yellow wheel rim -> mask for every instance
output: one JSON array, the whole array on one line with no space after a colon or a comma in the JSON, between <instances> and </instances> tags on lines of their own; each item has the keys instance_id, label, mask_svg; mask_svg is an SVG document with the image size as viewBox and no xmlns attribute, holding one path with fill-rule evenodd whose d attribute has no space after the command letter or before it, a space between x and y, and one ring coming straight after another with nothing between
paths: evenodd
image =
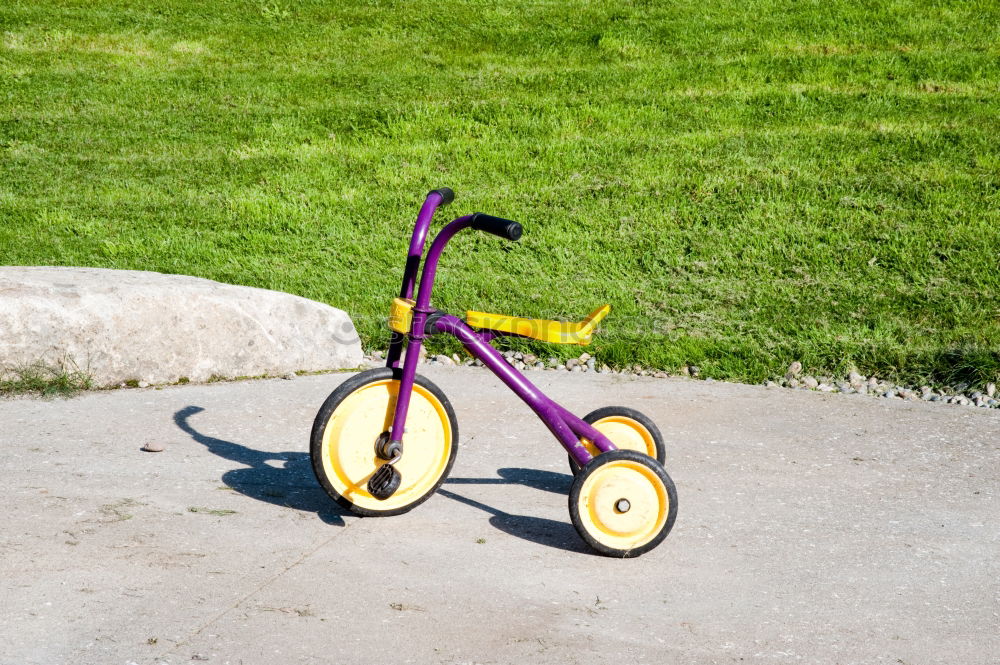
<instances>
[{"instance_id":1,"label":"yellow wheel rim","mask_svg":"<svg viewBox=\"0 0 1000 665\"><path fill-rule=\"evenodd\" d=\"M399 383L391 378L364 385L347 396L335 409L324 430L321 457L326 477L336 492L357 506L371 510L388 511L403 507L419 499L433 489L446 469L452 450L452 433L448 415L443 405L431 392L419 385L414 385L408 409L404 439L404 454L395 466L403 478L399 489L384 502L374 498L367 490L368 479L385 462L375 455L375 443L379 435L391 428Z\"/></svg>"},{"instance_id":2,"label":"yellow wheel rim","mask_svg":"<svg viewBox=\"0 0 1000 665\"><path fill-rule=\"evenodd\" d=\"M637 421L626 416L615 415L600 419L591 424L596 429L607 437L620 450L633 450L647 455L655 459L657 454L654 438L647 428ZM602 453L593 443L586 439L580 440L593 457Z\"/></svg>"},{"instance_id":3,"label":"yellow wheel rim","mask_svg":"<svg viewBox=\"0 0 1000 665\"><path fill-rule=\"evenodd\" d=\"M610 462L594 469L585 480L578 498L578 512L583 528L599 543L610 548L625 551L641 547L655 538L665 526L670 510L670 500L664 483L654 471L641 463L626 459ZM628 501L627 510L621 511L621 500Z\"/></svg>"}]
</instances>

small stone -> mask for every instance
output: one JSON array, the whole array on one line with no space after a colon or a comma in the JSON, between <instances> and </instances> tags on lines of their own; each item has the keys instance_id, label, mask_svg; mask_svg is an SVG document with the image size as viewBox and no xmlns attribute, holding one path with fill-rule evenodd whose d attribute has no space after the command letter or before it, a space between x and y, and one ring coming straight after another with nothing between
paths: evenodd
<instances>
[{"instance_id":1,"label":"small stone","mask_svg":"<svg viewBox=\"0 0 1000 665\"><path fill-rule=\"evenodd\" d=\"M377 360L380 360L384 358L384 355L382 351L377 351L373 352L372 357Z\"/></svg>"},{"instance_id":2,"label":"small stone","mask_svg":"<svg viewBox=\"0 0 1000 665\"><path fill-rule=\"evenodd\" d=\"M986 395L991 398L995 397L996 393L996 383L988 383L986 387Z\"/></svg>"},{"instance_id":3,"label":"small stone","mask_svg":"<svg viewBox=\"0 0 1000 665\"><path fill-rule=\"evenodd\" d=\"M775 382L771 380L767 380L766 382L765 380L764 386L768 388L778 387L778 386Z\"/></svg>"},{"instance_id":4,"label":"small stone","mask_svg":"<svg viewBox=\"0 0 1000 665\"><path fill-rule=\"evenodd\" d=\"M145 388L149 387L150 384L146 381L140 381L136 384L138 388Z\"/></svg>"},{"instance_id":5,"label":"small stone","mask_svg":"<svg viewBox=\"0 0 1000 665\"><path fill-rule=\"evenodd\" d=\"M837 389L842 393L846 394L850 394L854 392L854 389L848 384L844 382L837 383Z\"/></svg>"},{"instance_id":6,"label":"small stone","mask_svg":"<svg viewBox=\"0 0 1000 665\"><path fill-rule=\"evenodd\" d=\"M519 370L524 370L526 366L523 361L517 360L513 363L513 366Z\"/></svg>"},{"instance_id":7,"label":"small stone","mask_svg":"<svg viewBox=\"0 0 1000 665\"><path fill-rule=\"evenodd\" d=\"M558 358L552 357L551 356L548 360L548 364L550 367L554 367L560 364L561 364Z\"/></svg>"},{"instance_id":8,"label":"small stone","mask_svg":"<svg viewBox=\"0 0 1000 665\"><path fill-rule=\"evenodd\" d=\"M660 371L655 373L652 375L656 378L668 378L668 377L667 373Z\"/></svg>"},{"instance_id":9,"label":"small stone","mask_svg":"<svg viewBox=\"0 0 1000 665\"><path fill-rule=\"evenodd\" d=\"M681 374L685 376L690 376L690 370L688 366L683 366L680 371Z\"/></svg>"},{"instance_id":10,"label":"small stone","mask_svg":"<svg viewBox=\"0 0 1000 665\"><path fill-rule=\"evenodd\" d=\"M450 365L454 364L451 358L446 355L441 354L435 356L434 359L438 364L445 365Z\"/></svg>"},{"instance_id":11,"label":"small stone","mask_svg":"<svg viewBox=\"0 0 1000 665\"><path fill-rule=\"evenodd\" d=\"M802 364L798 361L793 361L789 366L785 375L786 379L790 380L793 378L798 377L802 370Z\"/></svg>"},{"instance_id":12,"label":"small stone","mask_svg":"<svg viewBox=\"0 0 1000 665\"><path fill-rule=\"evenodd\" d=\"M586 366L592 371L594 371L596 367L596 363L594 359L592 358L586 362Z\"/></svg>"},{"instance_id":13,"label":"small stone","mask_svg":"<svg viewBox=\"0 0 1000 665\"><path fill-rule=\"evenodd\" d=\"M463 363L464 366L470 366L474 364L475 360L476 359L471 358L467 358Z\"/></svg>"},{"instance_id":14,"label":"small stone","mask_svg":"<svg viewBox=\"0 0 1000 665\"><path fill-rule=\"evenodd\" d=\"M610 367L607 365L602 365L598 371L599 373L604 374L610 373L611 371Z\"/></svg>"},{"instance_id":15,"label":"small stone","mask_svg":"<svg viewBox=\"0 0 1000 665\"><path fill-rule=\"evenodd\" d=\"M894 389L888 389L881 395L885 398L895 398L897 395L897 391Z\"/></svg>"},{"instance_id":16,"label":"small stone","mask_svg":"<svg viewBox=\"0 0 1000 665\"><path fill-rule=\"evenodd\" d=\"M925 385L920 388L922 395L927 395L933 392L930 386L926 385Z\"/></svg>"},{"instance_id":17,"label":"small stone","mask_svg":"<svg viewBox=\"0 0 1000 665\"><path fill-rule=\"evenodd\" d=\"M647 376L648 374L649 373L645 370L643 369L638 372L639 377L640 376Z\"/></svg>"},{"instance_id":18,"label":"small stone","mask_svg":"<svg viewBox=\"0 0 1000 665\"><path fill-rule=\"evenodd\" d=\"M570 359L566 361L566 366L569 370L579 365L579 360L576 358L570 358Z\"/></svg>"},{"instance_id":19,"label":"small stone","mask_svg":"<svg viewBox=\"0 0 1000 665\"><path fill-rule=\"evenodd\" d=\"M853 370L848 373L848 381L851 385L864 383L867 378L862 375L860 375L857 371Z\"/></svg>"},{"instance_id":20,"label":"small stone","mask_svg":"<svg viewBox=\"0 0 1000 665\"><path fill-rule=\"evenodd\" d=\"M140 449L147 452L161 452L165 450L165 446L161 443L157 442L148 442Z\"/></svg>"},{"instance_id":21,"label":"small stone","mask_svg":"<svg viewBox=\"0 0 1000 665\"><path fill-rule=\"evenodd\" d=\"M504 358L510 359L514 357L514 351L510 350L506 350L502 354Z\"/></svg>"},{"instance_id":22,"label":"small stone","mask_svg":"<svg viewBox=\"0 0 1000 665\"><path fill-rule=\"evenodd\" d=\"M528 353L524 355L522 359L526 364L530 364L534 365L537 361L537 357L533 354Z\"/></svg>"},{"instance_id":23,"label":"small stone","mask_svg":"<svg viewBox=\"0 0 1000 665\"><path fill-rule=\"evenodd\" d=\"M514 356L513 356L515 360L523 360L524 356L525 355L521 352L515 352Z\"/></svg>"},{"instance_id":24,"label":"small stone","mask_svg":"<svg viewBox=\"0 0 1000 665\"><path fill-rule=\"evenodd\" d=\"M692 365L689 369L690 371L691 376L697 377L700 373L700 368L697 366Z\"/></svg>"},{"instance_id":25,"label":"small stone","mask_svg":"<svg viewBox=\"0 0 1000 665\"><path fill-rule=\"evenodd\" d=\"M456 354L452 354L451 359L452 357L453 362L457 365L461 364L461 359L457 353Z\"/></svg>"},{"instance_id":26,"label":"small stone","mask_svg":"<svg viewBox=\"0 0 1000 665\"><path fill-rule=\"evenodd\" d=\"M908 389L904 388L900 388L896 391L898 396L903 399L909 399L913 392Z\"/></svg>"},{"instance_id":27,"label":"small stone","mask_svg":"<svg viewBox=\"0 0 1000 665\"><path fill-rule=\"evenodd\" d=\"M799 380L793 376L793 377L788 378L788 387L791 388L798 388L800 384Z\"/></svg>"},{"instance_id":28,"label":"small stone","mask_svg":"<svg viewBox=\"0 0 1000 665\"><path fill-rule=\"evenodd\" d=\"M805 387L812 390L817 388L819 384L816 378L811 376L807 376L803 378L802 382Z\"/></svg>"},{"instance_id":29,"label":"small stone","mask_svg":"<svg viewBox=\"0 0 1000 665\"><path fill-rule=\"evenodd\" d=\"M878 387L879 383L876 377L873 376L868 378L867 384L870 390Z\"/></svg>"},{"instance_id":30,"label":"small stone","mask_svg":"<svg viewBox=\"0 0 1000 665\"><path fill-rule=\"evenodd\" d=\"M477 358L473 360L473 365L477 367L483 367L483 362L479 359Z\"/></svg>"},{"instance_id":31,"label":"small stone","mask_svg":"<svg viewBox=\"0 0 1000 665\"><path fill-rule=\"evenodd\" d=\"M562 364L558 364L555 368L557 370L562 370L566 369L566 366Z\"/></svg>"},{"instance_id":32,"label":"small stone","mask_svg":"<svg viewBox=\"0 0 1000 665\"><path fill-rule=\"evenodd\" d=\"M582 371L582 367L578 364L569 368L571 372L580 372Z\"/></svg>"},{"instance_id":33,"label":"small stone","mask_svg":"<svg viewBox=\"0 0 1000 665\"><path fill-rule=\"evenodd\" d=\"M535 369L540 370L544 370L546 365L542 362L535 362L534 365L533 365Z\"/></svg>"},{"instance_id":34,"label":"small stone","mask_svg":"<svg viewBox=\"0 0 1000 665\"><path fill-rule=\"evenodd\" d=\"M591 354L584 352L579 357L579 361L583 363L585 363L592 358Z\"/></svg>"},{"instance_id":35,"label":"small stone","mask_svg":"<svg viewBox=\"0 0 1000 665\"><path fill-rule=\"evenodd\" d=\"M943 398L940 397L942 396L932 393L927 397L928 401L935 402L939 401Z\"/></svg>"},{"instance_id":36,"label":"small stone","mask_svg":"<svg viewBox=\"0 0 1000 665\"><path fill-rule=\"evenodd\" d=\"M297 378L297 376L294 372L291 372L284 374L281 378L285 380L293 380Z\"/></svg>"}]
</instances>

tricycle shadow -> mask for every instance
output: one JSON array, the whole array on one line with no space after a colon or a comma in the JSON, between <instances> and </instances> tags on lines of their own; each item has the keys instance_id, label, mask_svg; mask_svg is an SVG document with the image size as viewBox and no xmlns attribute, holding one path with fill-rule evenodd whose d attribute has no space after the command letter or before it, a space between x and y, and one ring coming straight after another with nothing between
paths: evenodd
<instances>
[{"instance_id":1,"label":"tricycle shadow","mask_svg":"<svg viewBox=\"0 0 1000 665\"><path fill-rule=\"evenodd\" d=\"M246 466L225 472L220 479L225 485L246 496L271 504L314 513L325 523L340 526L346 525L343 517L346 513L328 497L315 480L307 453L293 452L281 452L277 453L255 450L239 444L208 436L198 431L190 424L189 418L205 410L197 406L188 406L176 412L172 418L178 427L214 454ZM272 466L276 462L281 466Z\"/></svg>"},{"instance_id":2,"label":"tricycle shadow","mask_svg":"<svg viewBox=\"0 0 1000 665\"><path fill-rule=\"evenodd\" d=\"M491 515L489 521L492 526L508 534L528 541L566 551L591 554L592 552L580 538L578 533L570 523L527 515L511 514L443 488L439 488L438 493L448 498L479 509ZM445 485L464 484L476 485L489 484L522 485L536 489L566 495L572 483L572 476L548 471L520 468L502 468L497 471L500 478L450 478L445 480Z\"/></svg>"}]
</instances>

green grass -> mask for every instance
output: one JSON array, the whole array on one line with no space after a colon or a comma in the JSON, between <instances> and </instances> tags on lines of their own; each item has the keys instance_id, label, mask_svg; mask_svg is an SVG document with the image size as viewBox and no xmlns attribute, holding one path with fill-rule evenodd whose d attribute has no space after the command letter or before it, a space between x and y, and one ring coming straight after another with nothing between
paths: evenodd
<instances>
[{"instance_id":1,"label":"green grass","mask_svg":"<svg viewBox=\"0 0 1000 665\"><path fill-rule=\"evenodd\" d=\"M48 397L56 396L71 397L82 391L91 389L94 385L91 377L85 372L64 367L56 367L41 363L6 369L0 368L0 397L18 394L35 394Z\"/></svg>"},{"instance_id":2,"label":"green grass","mask_svg":"<svg viewBox=\"0 0 1000 665\"><path fill-rule=\"evenodd\" d=\"M0 263L78 265L182 273L297 293L347 310L370 348L384 346L387 303L396 294L411 222L426 190L447 184L459 195L449 215L481 210L522 221L526 234L517 246L472 233L457 238L444 256L434 303L447 311L472 309L550 318L579 318L604 301L614 306L592 348L600 360L669 369L696 363L704 376L753 381L781 372L795 358L816 373L857 369L895 380L980 383L1000 376L1000 9L995 1L907 2L705 0L665 2L411 0L404 2L27 2L6 0L0 11ZM573 349L537 346L547 356Z\"/></svg>"}]
</instances>

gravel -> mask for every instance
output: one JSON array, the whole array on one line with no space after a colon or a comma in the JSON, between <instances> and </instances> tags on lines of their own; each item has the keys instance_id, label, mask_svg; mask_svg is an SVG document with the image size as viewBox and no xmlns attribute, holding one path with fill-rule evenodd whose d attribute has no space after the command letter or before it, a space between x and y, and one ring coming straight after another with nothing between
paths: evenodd
<instances>
[{"instance_id":1,"label":"gravel","mask_svg":"<svg viewBox=\"0 0 1000 665\"><path fill-rule=\"evenodd\" d=\"M783 375L773 377L762 384L767 387L866 396L876 399L898 399L960 405L976 408L1000 408L1000 399L996 399L997 392L996 383L988 383L982 391L971 391L968 384L934 387L928 385L916 386L897 385L873 376L867 377L853 369L844 377L816 376L806 373L800 361L793 361ZM614 369L587 352L564 361L556 357L540 358L533 354L506 350L500 353L510 364L521 371L568 371L572 373L585 373L618 374L659 378L674 376L698 378L702 370L696 365L684 365L674 372L634 365ZM482 367L482 361L466 357L439 355L427 359L422 352L420 361L432 365L460 365ZM375 351L365 356L367 366L380 366L384 361L385 351Z\"/></svg>"}]
</instances>

